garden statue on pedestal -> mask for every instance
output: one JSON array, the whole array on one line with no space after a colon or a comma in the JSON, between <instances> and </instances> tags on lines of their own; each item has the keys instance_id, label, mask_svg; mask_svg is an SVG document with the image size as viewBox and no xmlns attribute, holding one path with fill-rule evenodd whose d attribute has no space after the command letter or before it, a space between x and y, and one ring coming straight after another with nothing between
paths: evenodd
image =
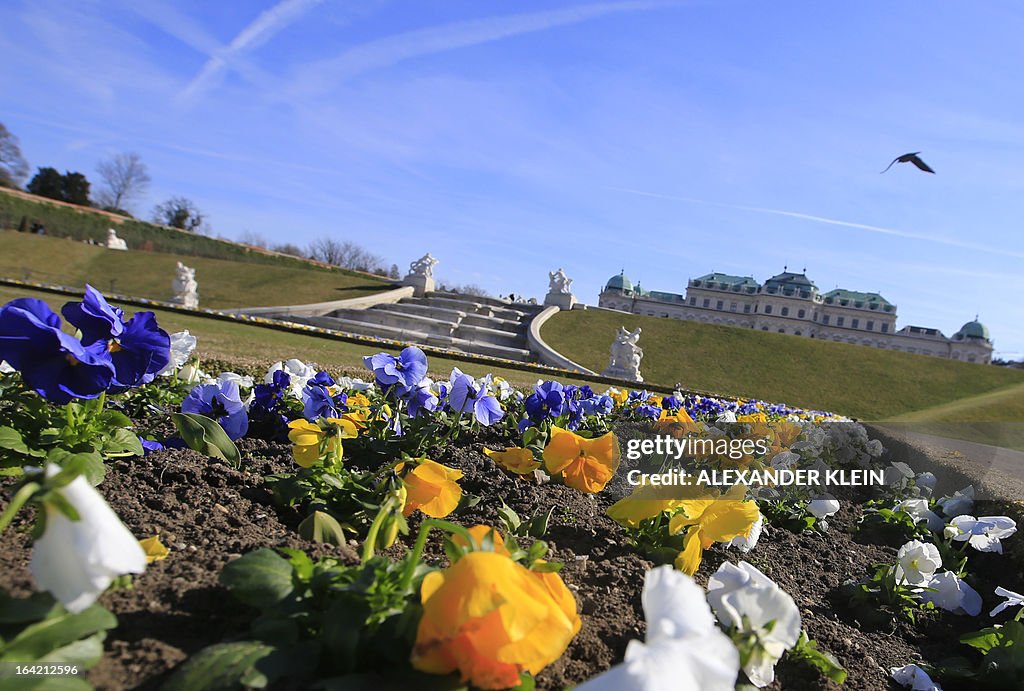
<instances>
[{"instance_id":1,"label":"garden statue on pedestal","mask_svg":"<svg viewBox=\"0 0 1024 691\"><path fill-rule=\"evenodd\" d=\"M113 228L109 228L107 232L106 247L109 249L127 251L128 248L125 240L118 237L116 232Z\"/></svg>"},{"instance_id":2,"label":"garden statue on pedestal","mask_svg":"<svg viewBox=\"0 0 1024 691\"><path fill-rule=\"evenodd\" d=\"M430 292L435 291L435 282L433 274L433 268L440 262L429 253L420 258L410 263L409 272L403 280L403 285L414 287L416 297L421 297Z\"/></svg>"},{"instance_id":3,"label":"garden statue on pedestal","mask_svg":"<svg viewBox=\"0 0 1024 691\"><path fill-rule=\"evenodd\" d=\"M549 272L549 289L544 301L544 304L548 306L556 306L562 309L570 309L575 305L576 301L571 289L573 280L567 276L561 267L557 271Z\"/></svg>"},{"instance_id":4,"label":"garden statue on pedestal","mask_svg":"<svg viewBox=\"0 0 1024 691\"><path fill-rule=\"evenodd\" d=\"M174 295L172 302L174 302L188 308L197 308L199 303L198 292L198 285L195 279L195 269L178 262L176 267L177 273L176 277L172 284Z\"/></svg>"},{"instance_id":5,"label":"garden statue on pedestal","mask_svg":"<svg viewBox=\"0 0 1024 691\"><path fill-rule=\"evenodd\" d=\"M601 375L639 382L644 382L639 370L643 352L637 344L642 330L639 326L635 331L631 332L624 327L620 327L619 331L611 347L611 357L609 365Z\"/></svg>"}]
</instances>

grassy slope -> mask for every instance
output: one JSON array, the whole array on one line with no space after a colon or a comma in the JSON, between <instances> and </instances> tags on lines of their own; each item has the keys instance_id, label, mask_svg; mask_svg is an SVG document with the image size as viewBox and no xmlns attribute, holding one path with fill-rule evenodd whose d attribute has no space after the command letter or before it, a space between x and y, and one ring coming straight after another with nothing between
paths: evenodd
<instances>
[{"instance_id":1,"label":"grassy slope","mask_svg":"<svg viewBox=\"0 0 1024 691\"><path fill-rule=\"evenodd\" d=\"M561 312L545 325L542 335L550 346L582 365L599 372L607 366L610 345L619 326L644 328L640 342L645 354L640 371L648 381L670 385L681 382L684 386L730 395L755 397L813 408L832 410L867 420L879 420L1024 383L1023 371L971 364L859 346L737 328L596 310ZM1018 410L1016 419L1024 421L1024 411ZM1000 408L995 406L985 414L992 414Z\"/></svg>"},{"instance_id":2,"label":"grassy slope","mask_svg":"<svg viewBox=\"0 0 1024 691\"><path fill-rule=\"evenodd\" d=\"M905 414L894 418L901 428L908 429L922 433L944 436L1017 449L1024 450L1024 383L955 401L934 407Z\"/></svg>"},{"instance_id":3,"label":"grassy slope","mask_svg":"<svg viewBox=\"0 0 1024 691\"><path fill-rule=\"evenodd\" d=\"M265 364L293 357L317 363L321 366L336 371L356 371L366 374L361 357L387 349L268 329L246 324L239 324L154 309L160 326L169 332L187 329L198 338L198 354L204 358L222 360L244 364ZM491 366L429 355L430 376L447 378L453 366L476 377L490 373L503 377L515 386L531 387L541 375L533 373ZM54 311L72 298L50 293L0 286L0 306L17 297L34 297L46 301ZM131 306L123 306L129 315L140 308ZM580 383L579 380L563 379L562 381Z\"/></svg>"},{"instance_id":4,"label":"grassy slope","mask_svg":"<svg viewBox=\"0 0 1024 691\"><path fill-rule=\"evenodd\" d=\"M11 231L0 231L0 276L80 287L87 282L102 291L163 300L171 298L176 262L181 261L195 268L201 306L211 308L300 304L356 297L386 289L389 284L363 275L322 269L309 265L282 266L152 252L134 251L120 252L68 239L33 235Z\"/></svg>"}]
</instances>

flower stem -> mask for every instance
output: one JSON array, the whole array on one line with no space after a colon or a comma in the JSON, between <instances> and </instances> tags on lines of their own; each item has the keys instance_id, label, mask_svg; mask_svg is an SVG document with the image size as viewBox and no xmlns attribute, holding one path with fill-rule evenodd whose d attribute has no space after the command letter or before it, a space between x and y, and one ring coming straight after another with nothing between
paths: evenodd
<instances>
[{"instance_id":1,"label":"flower stem","mask_svg":"<svg viewBox=\"0 0 1024 691\"><path fill-rule=\"evenodd\" d=\"M5 510L0 516L0 534L4 531L15 515L35 492L41 487L37 482L31 482L24 485L14 496Z\"/></svg>"},{"instance_id":2,"label":"flower stem","mask_svg":"<svg viewBox=\"0 0 1024 691\"><path fill-rule=\"evenodd\" d=\"M466 528L444 520L427 518L423 521L412 550L407 557L407 561L400 585L402 592L408 591L410 587L417 567L421 561L427 538L431 528L437 528L450 533L463 535L469 545L473 544L472 537Z\"/></svg>"},{"instance_id":3,"label":"flower stem","mask_svg":"<svg viewBox=\"0 0 1024 691\"><path fill-rule=\"evenodd\" d=\"M390 501L386 501L381 507L374 519L369 529L367 536L364 541L361 557L361 563L365 564L370 559L374 556L375 550L375 545L380 528L386 517L393 509Z\"/></svg>"}]
</instances>

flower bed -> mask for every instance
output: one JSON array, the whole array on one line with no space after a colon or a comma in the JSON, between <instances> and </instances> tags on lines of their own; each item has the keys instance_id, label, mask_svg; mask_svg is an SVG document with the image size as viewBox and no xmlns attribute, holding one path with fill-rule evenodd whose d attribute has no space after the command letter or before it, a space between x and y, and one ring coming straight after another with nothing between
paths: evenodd
<instances>
[{"instance_id":1,"label":"flower bed","mask_svg":"<svg viewBox=\"0 0 1024 691\"><path fill-rule=\"evenodd\" d=\"M474 379L456 370L444 380L428 379L428 360L417 348L366 357L366 380L336 377L299 360L283 361L267 372L203 374L187 334L167 335L143 312L128 320L92 290L62 313L80 334L71 338L40 301L13 301L0 314L0 434L7 503L1 518L0 663L75 665L97 688L429 688L534 686L542 689L734 688L738 682L779 689L882 688L906 679L924 689L924 667L946 688L1012 688L1024 682L1020 617L1021 554L1009 508L980 501L969 490L939 498L934 478L889 459L860 425L829 414L757 402L572 387L549 381L523 393L494 378ZM750 485L632 485L627 478L681 471L758 472ZM783 485L785 471L880 471L877 486ZM720 441L677 459L637 451L657 434L663 439Z\"/></svg>"}]
</instances>

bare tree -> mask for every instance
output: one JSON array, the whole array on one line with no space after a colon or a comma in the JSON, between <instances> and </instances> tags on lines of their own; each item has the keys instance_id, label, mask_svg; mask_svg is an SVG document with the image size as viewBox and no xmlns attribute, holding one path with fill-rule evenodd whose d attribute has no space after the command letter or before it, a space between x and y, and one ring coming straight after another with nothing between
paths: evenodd
<instances>
[{"instance_id":1,"label":"bare tree","mask_svg":"<svg viewBox=\"0 0 1024 691\"><path fill-rule=\"evenodd\" d=\"M271 249L274 251L283 254L304 258L307 256L305 250L298 246L292 243L275 244Z\"/></svg>"},{"instance_id":2,"label":"bare tree","mask_svg":"<svg viewBox=\"0 0 1024 691\"><path fill-rule=\"evenodd\" d=\"M257 232L246 230L244 230L241 235L239 242L243 244L266 249L268 245L266 238Z\"/></svg>"},{"instance_id":3,"label":"bare tree","mask_svg":"<svg viewBox=\"0 0 1024 691\"><path fill-rule=\"evenodd\" d=\"M118 154L108 160L100 162L97 166L97 172L101 180L101 188L98 195L99 204L109 210L121 211L133 200L144 194L151 180L146 166L136 152Z\"/></svg>"},{"instance_id":4,"label":"bare tree","mask_svg":"<svg viewBox=\"0 0 1024 691\"><path fill-rule=\"evenodd\" d=\"M22 154L17 137L10 133L4 125L0 122L0 187L19 187L29 174L29 166Z\"/></svg>"},{"instance_id":5,"label":"bare tree","mask_svg":"<svg viewBox=\"0 0 1024 691\"><path fill-rule=\"evenodd\" d=\"M202 232L206 219L192 201L183 197L173 197L154 208L152 217L154 222L191 232Z\"/></svg>"},{"instance_id":6,"label":"bare tree","mask_svg":"<svg viewBox=\"0 0 1024 691\"><path fill-rule=\"evenodd\" d=\"M490 292L480 286L473 284L466 284L460 285L456 284L450 285L441 283L443 290L454 293L476 297L491 297Z\"/></svg>"},{"instance_id":7,"label":"bare tree","mask_svg":"<svg viewBox=\"0 0 1024 691\"><path fill-rule=\"evenodd\" d=\"M312 241L308 251L310 258L347 269L372 273L381 273L386 275L387 270L383 259L355 243L350 241L341 241L325 236Z\"/></svg>"},{"instance_id":8,"label":"bare tree","mask_svg":"<svg viewBox=\"0 0 1024 691\"><path fill-rule=\"evenodd\" d=\"M397 264L392 264L390 269L388 273L388 277L392 279L397 279L401 278L400 270Z\"/></svg>"}]
</instances>

